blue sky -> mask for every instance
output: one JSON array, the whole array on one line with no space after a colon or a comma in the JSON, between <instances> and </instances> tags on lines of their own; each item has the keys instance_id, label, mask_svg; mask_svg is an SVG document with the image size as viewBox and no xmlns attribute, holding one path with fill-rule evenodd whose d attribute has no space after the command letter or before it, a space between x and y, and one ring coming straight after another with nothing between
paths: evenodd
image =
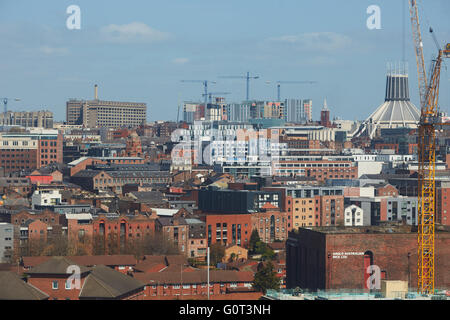
<instances>
[{"instance_id":1,"label":"blue sky","mask_svg":"<svg viewBox=\"0 0 450 320\"><path fill-rule=\"evenodd\" d=\"M93 85L98 83L100 99L145 102L148 106L148 120L176 120L177 106L184 100L200 100L203 88L201 83L182 83L182 79L208 80L217 82L209 86L211 91L232 93L226 96L227 101L238 102L245 98L245 79L224 79L219 76L244 75L247 71L261 78L250 82L250 99L276 99L277 91L274 82L280 80L313 80L319 82L315 85L289 84L281 86L281 98L313 98L313 117L317 120L325 97L332 116L347 119L364 119L382 103L384 99L386 64L402 61L404 44L406 60L409 64L410 88L413 103L418 105L417 75L407 0L221 0L112 1L100 0L46 0L36 1L0 0L0 97L21 98L20 102L9 102L9 110L36 110L45 108L54 112L56 120L65 120L65 103L70 98L93 98ZM426 65L438 52L427 29L432 25L440 43L450 42L450 0L422 0L421 15ZM441 75L440 105L443 111L450 112L450 72L444 68ZM81 8L81 30L66 29L66 8L73 3ZM381 9L381 30L369 30L365 24L369 16L365 11L369 5L378 5Z\"/></svg>"}]
</instances>

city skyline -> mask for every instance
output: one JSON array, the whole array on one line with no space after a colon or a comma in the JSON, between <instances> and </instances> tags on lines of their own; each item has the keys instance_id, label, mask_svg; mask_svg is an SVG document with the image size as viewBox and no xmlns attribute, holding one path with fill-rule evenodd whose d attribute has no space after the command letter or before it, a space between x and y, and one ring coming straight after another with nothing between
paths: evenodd
<instances>
[{"instance_id":1,"label":"city skyline","mask_svg":"<svg viewBox=\"0 0 450 320\"><path fill-rule=\"evenodd\" d=\"M299 3L295 1L230 1L226 3L215 1L194 1L187 4L182 1L174 1L170 3L135 1L131 4L101 1L93 3L79 0L75 3L71 1L48 1L36 3L1 2L0 7L0 34L4 40L0 52L0 97L21 98L8 104L8 110L18 111L47 109L55 113L55 121L63 121L65 117L65 102L71 98L91 100L94 96L94 84L99 84L99 99L107 100L142 102L148 105L147 120L176 120L178 107L184 101L202 101L203 87L201 83L181 83L183 79L212 80L209 91L232 92L225 97L227 102L242 102L246 95L245 79L224 79L220 76L252 74L260 77L250 82L250 99L277 100L276 80L318 81L316 85L298 84L281 85L281 98L313 99L313 120L318 120L323 101L327 99L332 116L352 120L365 120L383 101L388 63L400 62L404 57L409 66L410 95L413 102L419 109L416 68L407 1L347 1L338 7L331 1ZM437 49L427 29L432 26L439 40L443 42L449 38L449 23L444 14L450 10L450 2L437 0L432 4L423 4L422 30L427 68ZM66 8L73 4L81 8L81 30L68 30ZM440 103L442 111L449 112L450 100L448 71L444 68L442 72ZM369 30L365 24L370 15L365 10L371 5L378 5L381 10L381 30Z\"/></svg>"}]
</instances>

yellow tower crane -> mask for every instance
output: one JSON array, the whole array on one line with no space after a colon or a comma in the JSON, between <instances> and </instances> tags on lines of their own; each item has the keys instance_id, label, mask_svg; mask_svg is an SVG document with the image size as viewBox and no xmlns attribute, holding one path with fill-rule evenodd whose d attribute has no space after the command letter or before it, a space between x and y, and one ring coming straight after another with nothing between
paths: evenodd
<instances>
[{"instance_id":1,"label":"yellow tower crane","mask_svg":"<svg viewBox=\"0 0 450 320\"><path fill-rule=\"evenodd\" d=\"M440 75L442 59L446 57L450 57L450 46L448 43L445 49L439 49L438 57L433 61L432 72L428 86L425 70L423 51L423 45L421 37L417 3L415 0L410 0L410 10L418 73L421 108L421 115L419 125L418 158L419 163L418 174L418 292L425 294L433 294L435 286L435 192L436 131L436 127L444 124L438 123L438 104Z\"/></svg>"}]
</instances>

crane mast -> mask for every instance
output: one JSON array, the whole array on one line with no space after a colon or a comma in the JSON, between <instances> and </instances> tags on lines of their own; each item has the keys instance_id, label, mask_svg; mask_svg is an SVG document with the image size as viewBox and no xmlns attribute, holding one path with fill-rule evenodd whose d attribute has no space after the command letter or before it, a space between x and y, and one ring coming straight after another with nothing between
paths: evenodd
<instances>
[{"instance_id":1,"label":"crane mast","mask_svg":"<svg viewBox=\"0 0 450 320\"><path fill-rule=\"evenodd\" d=\"M420 107L423 108L426 102L427 79L426 75L426 71L423 52L423 45L420 27L418 8L416 0L410 0L410 11L412 30L416 59L418 74L419 91L420 99Z\"/></svg>"},{"instance_id":2,"label":"crane mast","mask_svg":"<svg viewBox=\"0 0 450 320\"><path fill-rule=\"evenodd\" d=\"M445 50L438 49L439 51L437 59L433 61L429 82L428 86L426 75L423 51L423 46L420 29L417 2L414 0L410 0L410 10L417 65L421 108L421 114L419 123L418 150L418 266L418 282L417 289L419 293L426 294L434 294L435 284L435 213L436 207L435 174L436 152L436 126L439 125L438 120L438 108L439 88L442 59L450 56L450 46L448 43Z\"/></svg>"}]
</instances>

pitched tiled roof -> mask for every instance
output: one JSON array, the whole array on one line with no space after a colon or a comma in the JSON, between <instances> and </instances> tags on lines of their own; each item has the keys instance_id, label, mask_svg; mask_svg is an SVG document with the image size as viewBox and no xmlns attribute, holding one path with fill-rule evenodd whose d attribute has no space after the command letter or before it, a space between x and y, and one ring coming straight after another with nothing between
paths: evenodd
<instances>
[{"instance_id":1,"label":"pitched tiled roof","mask_svg":"<svg viewBox=\"0 0 450 320\"><path fill-rule=\"evenodd\" d=\"M166 255L166 258L169 265L178 264L176 265L183 264L187 264L187 260L185 256L183 255Z\"/></svg>"},{"instance_id":2,"label":"pitched tiled roof","mask_svg":"<svg viewBox=\"0 0 450 320\"><path fill-rule=\"evenodd\" d=\"M140 290L146 285L139 280L102 265L94 267L86 279L79 296L80 299L92 299L96 298L105 299L115 299Z\"/></svg>"},{"instance_id":3,"label":"pitched tiled roof","mask_svg":"<svg viewBox=\"0 0 450 320\"><path fill-rule=\"evenodd\" d=\"M183 272L162 272L140 273L134 274L134 277L147 284L190 284L207 283L207 270L197 270L199 271ZM242 282L252 282L254 278L253 272L224 270L210 270L210 283Z\"/></svg>"},{"instance_id":4,"label":"pitched tiled roof","mask_svg":"<svg viewBox=\"0 0 450 320\"><path fill-rule=\"evenodd\" d=\"M77 263L65 257L52 257L44 262L39 264L31 269L30 271L27 271L27 274L33 275L38 274L51 274L53 275L58 274L69 275L73 273L67 271L68 267L72 265L77 265ZM83 266L79 266L80 268L80 272L83 273L89 272L90 269Z\"/></svg>"},{"instance_id":5,"label":"pitched tiled roof","mask_svg":"<svg viewBox=\"0 0 450 320\"><path fill-rule=\"evenodd\" d=\"M31 285L25 282L16 274L12 272L8 271L0 271L0 300L45 300L49 298L49 296L43 292Z\"/></svg>"},{"instance_id":6,"label":"pitched tiled roof","mask_svg":"<svg viewBox=\"0 0 450 320\"><path fill-rule=\"evenodd\" d=\"M67 257L77 263L77 264L85 266L103 265L110 266L132 266L136 265L137 261L133 255L98 255L94 256L73 256Z\"/></svg>"},{"instance_id":7,"label":"pitched tiled roof","mask_svg":"<svg viewBox=\"0 0 450 320\"><path fill-rule=\"evenodd\" d=\"M74 262L75 264L83 266L105 265L110 266L134 266L137 262L133 255L95 255L93 256L68 256L67 259ZM34 267L41 264L46 261L48 261L52 257L44 256L39 256L35 257L23 257L22 259L24 268Z\"/></svg>"},{"instance_id":8,"label":"pitched tiled roof","mask_svg":"<svg viewBox=\"0 0 450 320\"><path fill-rule=\"evenodd\" d=\"M161 263L150 261L142 261L134 266L134 270L140 272L158 272L162 271L167 267L166 263Z\"/></svg>"},{"instance_id":9,"label":"pitched tiled roof","mask_svg":"<svg viewBox=\"0 0 450 320\"><path fill-rule=\"evenodd\" d=\"M279 208L274 205L268 202L266 203L262 206L262 209L277 209Z\"/></svg>"}]
</instances>

